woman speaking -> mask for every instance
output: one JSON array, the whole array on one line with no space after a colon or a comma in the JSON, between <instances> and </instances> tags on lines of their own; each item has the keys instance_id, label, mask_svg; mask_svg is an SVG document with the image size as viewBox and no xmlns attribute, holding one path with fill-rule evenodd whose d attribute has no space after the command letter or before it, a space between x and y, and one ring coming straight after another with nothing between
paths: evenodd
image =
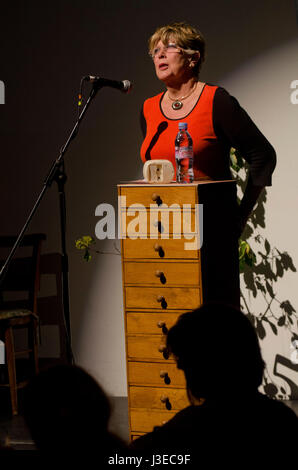
<instances>
[{"instance_id":1,"label":"woman speaking","mask_svg":"<svg viewBox=\"0 0 298 470\"><path fill-rule=\"evenodd\" d=\"M205 40L200 32L186 23L173 23L158 28L149 40L149 53L152 57L157 78L165 84L167 90L146 100L141 113L141 120L144 139L141 149L141 157L143 161L163 158L171 161L175 167L175 152L174 143L178 130L178 122L187 122L189 132L193 140L194 161L193 162L194 178L206 177L215 180L230 179L230 147L236 148L249 164L249 174L247 186L239 208L239 236L242 231L259 195L265 186L271 185L271 176L275 167L276 157L274 149L236 100L223 88L199 81L199 73L205 57Z\"/></svg>"}]
</instances>

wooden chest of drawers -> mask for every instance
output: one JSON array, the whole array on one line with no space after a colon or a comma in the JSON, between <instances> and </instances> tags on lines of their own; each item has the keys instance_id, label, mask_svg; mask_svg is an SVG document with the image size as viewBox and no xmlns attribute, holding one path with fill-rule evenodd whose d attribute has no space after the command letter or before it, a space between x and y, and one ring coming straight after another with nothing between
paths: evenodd
<instances>
[{"instance_id":1,"label":"wooden chest of drawers","mask_svg":"<svg viewBox=\"0 0 298 470\"><path fill-rule=\"evenodd\" d=\"M188 405L184 376L166 350L166 335L169 328L174 324L181 313L197 308L203 301L220 300L239 305L239 279L236 228L237 220L236 190L234 181L214 182L203 181L185 185L175 183L164 185L153 185L137 182L118 186L119 204L119 218L121 226L121 239L125 320L130 433L132 438L152 430L154 426L163 424L178 411ZM203 242L202 247L196 246L185 249L185 243L192 241L199 231ZM198 216L203 209L203 218Z\"/></svg>"}]
</instances>

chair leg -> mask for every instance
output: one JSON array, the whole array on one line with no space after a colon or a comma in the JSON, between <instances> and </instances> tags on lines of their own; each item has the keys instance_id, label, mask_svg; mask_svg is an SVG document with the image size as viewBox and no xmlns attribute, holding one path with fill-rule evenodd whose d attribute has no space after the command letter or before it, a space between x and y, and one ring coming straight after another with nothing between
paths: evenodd
<instances>
[{"instance_id":1,"label":"chair leg","mask_svg":"<svg viewBox=\"0 0 298 470\"><path fill-rule=\"evenodd\" d=\"M29 326L28 331L28 343L30 350L31 348L30 357L31 363L33 363L34 369L35 374L38 374L39 370L38 351L38 323L36 319L34 318Z\"/></svg>"},{"instance_id":2,"label":"chair leg","mask_svg":"<svg viewBox=\"0 0 298 470\"><path fill-rule=\"evenodd\" d=\"M6 358L8 370L8 374L10 391L12 411L13 415L17 415L18 413L17 385L16 374L16 368L14 348L14 344L13 331L12 327L7 327L5 331L5 340Z\"/></svg>"}]
</instances>

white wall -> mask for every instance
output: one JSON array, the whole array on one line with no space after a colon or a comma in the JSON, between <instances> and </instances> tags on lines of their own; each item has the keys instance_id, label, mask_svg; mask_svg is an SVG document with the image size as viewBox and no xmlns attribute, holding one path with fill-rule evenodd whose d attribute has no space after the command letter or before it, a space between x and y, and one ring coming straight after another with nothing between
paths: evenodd
<instances>
[{"instance_id":1,"label":"white wall","mask_svg":"<svg viewBox=\"0 0 298 470\"><path fill-rule=\"evenodd\" d=\"M229 90L231 94L235 95L273 145L277 153L277 166L273 176L273 186L267 189L266 218L266 228L260 231L261 235L267 238L272 246L287 252L291 256L294 266L298 269L297 225L298 189L297 177L298 171L297 146L298 104L295 104L291 83L298 78L297 61L298 39L293 39L254 57L221 79L221 83ZM272 370L276 353L290 359L293 352L290 333L284 328L278 328L278 336L274 335L268 324L266 330L267 335L261 343L264 359L273 378ZM296 310L298 305L297 272L288 271L274 286L275 295L280 301L289 300ZM267 305L260 293L255 299L245 291L245 282L241 283L250 307L255 315L264 314ZM298 385L298 372L284 369L289 377ZM281 310L277 301L272 303L272 310L277 319L281 314ZM287 384L280 378L274 376L274 381L285 388L289 395L290 390ZM252 238L253 249L258 250L258 244L254 243ZM293 331L298 332L296 319Z\"/></svg>"}]
</instances>

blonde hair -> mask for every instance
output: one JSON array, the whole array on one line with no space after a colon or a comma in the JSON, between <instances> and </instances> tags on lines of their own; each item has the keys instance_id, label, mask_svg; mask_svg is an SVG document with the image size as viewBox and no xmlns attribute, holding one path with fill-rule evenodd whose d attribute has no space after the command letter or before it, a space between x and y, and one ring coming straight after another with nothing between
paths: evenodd
<instances>
[{"instance_id":1,"label":"blonde hair","mask_svg":"<svg viewBox=\"0 0 298 470\"><path fill-rule=\"evenodd\" d=\"M149 53L151 54L157 43L161 40L166 46L169 42L174 40L177 45L188 55L193 55L199 51L199 59L193 70L195 75L198 75L202 64L205 59L205 41L201 32L185 22L175 22L158 28L149 39L148 43L149 49Z\"/></svg>"}]
</instances>

